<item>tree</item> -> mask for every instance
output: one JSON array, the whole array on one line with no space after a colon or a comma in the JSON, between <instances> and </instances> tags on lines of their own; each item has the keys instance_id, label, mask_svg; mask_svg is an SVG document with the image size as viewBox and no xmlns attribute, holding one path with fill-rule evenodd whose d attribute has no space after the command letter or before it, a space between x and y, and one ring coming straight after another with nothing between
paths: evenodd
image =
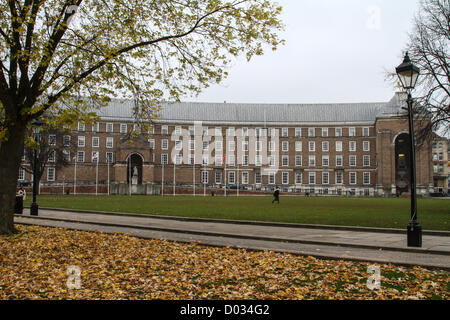
<instances>
[{"instance_id":1,"label":"tree","mask_svg":"<svg viewBox=\"0 0 450 320\"><path fill-rule=\"evenodd\" d=\"M127 0L0 0L0 125L0 234L10 234L14 232L13 217L13 206L20 162L23 153L25 133L31 122L45 114L48 124L55 126L63 124L73 125L76 120L86 121L112 97L132 99L136 101L134 112L137 120L151 119L158 110L158 102L178 100L188 94L197 94L211 83L220 83L227 75L226 69L233 57L244 54L249 61L254 55L263 55L263 46L269 45L274 51L282 42L277 34L283 27L280 17L281 7L268 0L159 0L149 1Z\"/></svg>"},{"instance_id":2,"label":"tree","mask_svg":"<svg viewBox=\"0 0 450 320\"><path fill-rule=\"evenodd\" d=\"M75 154L77 149L77 145L68 131L65 131L58 128L54 129L43 128L38 134L34 134L31 129L27 131L27 136L34 138L27 141L24 152L24 156L25 160L21 162L21 168L36 177L37 184L41 180L44 170L47 165L51 165L56 171L60 168L68 165L71 161L71 156Z\"/></svg>"},{"instance_id":3,"label":"tree","mask_svg":"<svg viewBox=\"0 0 450 320\"><path fill-rule=\"evenodd\" d=\"M417 133L420 142L431 137L432 132L440 131L444 135L450 134L450 69L449 65L450 57L449 47L450 43L450 0L421 0L420 10L414 20L414 27L409 36L409 41L407 48L411 61L419 67L421 72L416 87L417 89L414 98L416 101L414 110L422 119L431 117L431 121L424 121Z\"/></svg>"}]
</instances>

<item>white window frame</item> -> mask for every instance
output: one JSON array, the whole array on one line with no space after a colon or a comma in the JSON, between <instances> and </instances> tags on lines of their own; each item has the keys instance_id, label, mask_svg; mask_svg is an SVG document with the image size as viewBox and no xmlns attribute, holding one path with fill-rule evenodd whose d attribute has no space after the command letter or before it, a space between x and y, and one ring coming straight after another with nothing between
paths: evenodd
<instances>
[{"instance_id":1,"label":"white window frame","mask_svg":"<svg viewBox=\"0 0 450 320\"><path fill-rule=\"evenodd\" d=\"M125 123L121 123L120 126L120 133L127 133L128 127L126 123L124 124Z\"/></svg>"},{"instance_id":2,"label":"white window frame","mask_svg":"<svg viewBox=\"0 0 450 320\"><path fill-rule=\"evenodd\" d=\"M56 179L56 168L52 167L48 167L47 170L47 181L55 181Z\"/></svg>"},{"instance_id":3,"label":"white window frame","mask_svg":"<svg viewBox=\"0 0 450 320\"><path fill-rule=\"evenodd\" d=\"M114 138L112 137L106 137L106 148L110 149L114 147Z\"/></svg>"},{"instance_id":4,"label":"white window frame","mask_svg":"<svg viewBox=\"0 0 450 320\"><path fill-rule=\"evenodd\" d=\"M284 185L288 185L289 183L289 172L282 172L282 184Z\"/></svg>"},{"instance_id":5,"label":"white window frame","mask_svg":"<svg viewBox=\"0 0 450 320\"><path fill-rule=\"evenodd\" d=\"M106 130L104 130L108 133L113 133L114 131L114 123L106 123Z\"/></svg>"},{"instance_id":6,"label":"white window frame","mask_svg":"<svg viewBox=\"0 0 450 320\"><path fill-rule=\"evenodd\" d=\"M84 147L86 146L85 139L86 141L85 136L78 136L78 147Z\"/></svg>"},{"instance_id":7,"label":"white window frame","mask_svg":"<svg viewBox=\"0 0 450 320\"><path fill-rule=\"evenodd\" d=\"M100 145L100 138L98 137L92 137L92 147L94 148L98 148Z\"/></svg>"}]
</instances>

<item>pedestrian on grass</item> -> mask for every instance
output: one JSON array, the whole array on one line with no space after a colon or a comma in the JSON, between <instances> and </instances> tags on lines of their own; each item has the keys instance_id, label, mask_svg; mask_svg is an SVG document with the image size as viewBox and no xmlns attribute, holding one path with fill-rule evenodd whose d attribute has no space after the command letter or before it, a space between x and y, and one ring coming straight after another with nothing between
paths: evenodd
<instances>
[{"instance_id":1,"label":"pedestrian on grass","mask_svg":"<svg viewBox=\"0 0 450 320\"><path fill-rule=\"evenodd\" d=\"M273 194L274 198L272 202L272 205L276 200L278 203L279 204L280 203L279 198L280 191L279 188L276 188L276 189Z\"/></svg>"}]
</instances>

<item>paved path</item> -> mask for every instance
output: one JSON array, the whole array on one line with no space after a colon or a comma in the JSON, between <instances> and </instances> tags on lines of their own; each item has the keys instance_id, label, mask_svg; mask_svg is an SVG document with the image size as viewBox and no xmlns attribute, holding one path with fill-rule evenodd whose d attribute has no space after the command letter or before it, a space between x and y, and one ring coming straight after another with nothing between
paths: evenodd
<instances>
[{"instance_id":1,"label":"paved path","mask_svg":"<svg viewBox=\"0 0 450 320\"><path fill-rule=\"evenodd\" d=\"M40 209L38 218L29 216L29 210L25 209L24 214L15 216L15 223L34 224L92 231L97 230L109 233L126 233L145 238L155 238L187 242L196 241L207 245L239 247L258 250L269 250L336 259L342 259L442 268L450 271L450 232L423 232L423 248L412 248L406 246L406 230L326 226L274 223L212 220L139 215L135 214L115 213L102 213Z\"/></svg>"}]
</instances>

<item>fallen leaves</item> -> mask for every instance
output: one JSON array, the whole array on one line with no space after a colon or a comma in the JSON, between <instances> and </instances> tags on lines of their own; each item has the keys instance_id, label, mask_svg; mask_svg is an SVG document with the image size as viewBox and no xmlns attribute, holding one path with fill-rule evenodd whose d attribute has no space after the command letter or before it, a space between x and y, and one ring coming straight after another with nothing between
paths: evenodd
<instances>
[{"instance_id":1,"label":"fallen leaves","mask_svg":"<svg viewBox=\"0 0 450 320\"><path fill-rule=\"evenodd\" d=\"M0 299L295 299L449 299L449 272L441 270L429 270L417 267L413 268L377 264L381 271L381 289L372 290L367 287L367 279L372 275L366 270L371 263L359 263L347 261L325 260L268 251L250 251L242 249L209 247L193 243L188 244L161 240L147 240L121 234L109 234L33 226L18 226L20 233L11 237L0 237ZM67 283L78 278L79 289L70 288ZM68 274L67 269L74 266L79 273Z\"/></svg>"}]
</instances>

